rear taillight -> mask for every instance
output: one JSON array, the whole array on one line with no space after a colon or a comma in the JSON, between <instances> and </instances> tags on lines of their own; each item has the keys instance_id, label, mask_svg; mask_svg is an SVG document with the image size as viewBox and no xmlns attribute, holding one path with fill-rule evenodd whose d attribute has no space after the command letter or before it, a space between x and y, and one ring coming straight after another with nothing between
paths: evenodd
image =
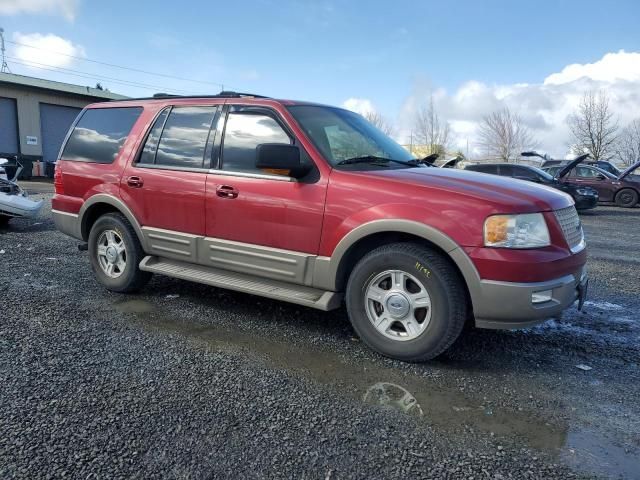
<instances>
[{"instance_id":1,"label":"rear taillight","mask_svg":"<svg viewBox=\"0 0 640 480\"><path fill-rule=\"evenodd\" d=\"M54 173L54 186L55 194L60 195L64 195L63 176L61 168L61 162L56 162Z\"/></svg>"}]
</instances>

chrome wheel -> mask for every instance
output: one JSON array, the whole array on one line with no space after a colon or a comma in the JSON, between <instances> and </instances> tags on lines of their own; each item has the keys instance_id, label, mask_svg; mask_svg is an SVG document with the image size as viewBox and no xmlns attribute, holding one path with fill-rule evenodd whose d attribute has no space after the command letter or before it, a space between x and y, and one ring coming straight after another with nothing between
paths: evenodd
<instances>
[{"instance_id":1,"label":"chrome wheel","mask_svg":"<svg viewBox=\"0 0 640 480\"><path fill-rule=\"evenodd\" d=\"M389 270L376 275L368 284L365 289L365 302L367 316L376 329L385 336L392 339L403 341L415 339L425 331L431 319L431 299L427 290L424 286L415 276L400 270Z\"/></svg>"},{"instance_id":2,"label":"chrome wheel","mask_svg":"<svg viewBox=\"0 0 640 480\"><path fill-rule=\"evenodd\" d=\"M97 243L97 255L98 263L105 274L111 278L117 278L121 276L126 268L127 262L126 248L123 238L115 230L106 230L100 234Z\"/></svg>"}]
</instances>

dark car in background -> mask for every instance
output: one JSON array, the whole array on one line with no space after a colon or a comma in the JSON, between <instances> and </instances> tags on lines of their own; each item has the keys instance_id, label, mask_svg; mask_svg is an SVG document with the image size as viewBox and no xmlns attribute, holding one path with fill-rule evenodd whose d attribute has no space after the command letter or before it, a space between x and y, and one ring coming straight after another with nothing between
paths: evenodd
<instances>
[{"instance_id":1,"label":"dark car in background","mask_svg":"<svg viewBox=\"0 0 640 480\"><path fill-rule=\"evenodd\" d=\"M576 209L581 210L594 208L598 202L598 192L594 189L587 186L578 186L558 180L548 173L536 167L525 165L518 165L506 163L488 163L484 164L475 164L467 165L464 169L479 172L515 178L515 179L526 180L548 186L562 191L570 195L574 200Z\"/></svg>"},{"instance_id":2,"label":"dark car in background","mask_svg":"<svg viewBox=\"0 0 640 480\"><path fill-rule=\"evenodd\" d=\"M595 166L587 164L576 165L572 167L559 165L544 168L548 173L558 179L561 183L578 187L590 187L598 191L600 203L614 203L618 206L628 208L636 206L640 199L640 177L632 174L640 165L639 161L616 176Z\"/></svg>"},{"instance_id":3,"label":"dark car in background","mask_svg":"<svg viewBox=\"0 0 640 480\"><path fill-rule=\"evenodd\" d=\"M623 172L610 162L606 161L598 160L588 160L588 159L582 162L585 165L596 167L617 177ZM569 164L572 160L546 160L540 167L545 170L550 167L559 166L565 166Z\"/></svg>"}]
</instances>

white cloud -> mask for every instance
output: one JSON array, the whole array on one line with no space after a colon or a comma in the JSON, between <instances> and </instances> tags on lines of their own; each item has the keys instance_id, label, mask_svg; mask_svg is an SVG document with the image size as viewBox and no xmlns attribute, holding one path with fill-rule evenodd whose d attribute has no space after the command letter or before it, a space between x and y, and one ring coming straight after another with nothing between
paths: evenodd
<instances>
[{"instance_id":1,"label":"white cloud","mask_svg":"<svg viewBox=\"0 0 640 480\"><path fill-rule=\"evenodd\" d=\"M85 52L83 46L75 45L70 41L53 34L44 34L37 33L25 34L16 31L13 35L13 40L19 44L14 47L13 56L26 63L32 62L36 64L41 64L56 67L64 67L70 65L75 60L70 56L81 57L85 56Z\"/></svg>"},{"instance_id":2,"label":"white cloud","mask_svg":"<svg viewBox=\"0 0 640 480\"><path fill-rule=\"evenodd\" d=\"M568 65L561 72L549 74L543 83L491 85L476 81L467 82L451 93L440 90L433 92L434 102L441 116L449 121L455 134L458 146L464 151L468 140L470 154L480 157L484 154L478 146L477 129L482 117L506 106L519 114L541 144L539 150L561 158L567 153L571 135L565 120L575 111L582 95L587 91L605 89L610 98L610 106L622 126L640 115L640 53L620 51L616 53L609 53L593 63ZM432 90L423 85L406 98L400 113L398 126L403 141L410 136L411 123L418 105L428 99Z\"/></svg>"},{"instance_id":3,"label":"white cloud","mask_svg":"<svg viewBox=\"0 0 640 480\"><path fill-rule=\"evenodd\" d=\"M565 67L561 72L550 75L544 80L544 85L559 84L565 84L582 78L586 78L597 81L608 82L614 82L620 80L636 82L640 82L640 53L634 52L627 52L621 50L616 53L608 53L601 59L593 63L583 64L572 64Z\"/></svg>"},{"instance_id":4,"label":"white cloud","mask_svg":"<svg viewBox=\"0 0 640 480\"><path fill-rule=\"evenodd\" d=\"M44 13L61 15L69 21L74 21L76 14L79 0L0 0L0 15L14 15L23 13L30 14Z\"/></svg>"},{"instance_id":5,"label":"white cloud","mask_svg":"<svg viewBox=\"0 0 640 480\"><path fill-rule=\"evenodd\" d=\"M377 112L373 104L369 99L352 97L343 102L342 106L347 109L360 114L363 115L370 113Z\"/></svg>"}]
</instances>

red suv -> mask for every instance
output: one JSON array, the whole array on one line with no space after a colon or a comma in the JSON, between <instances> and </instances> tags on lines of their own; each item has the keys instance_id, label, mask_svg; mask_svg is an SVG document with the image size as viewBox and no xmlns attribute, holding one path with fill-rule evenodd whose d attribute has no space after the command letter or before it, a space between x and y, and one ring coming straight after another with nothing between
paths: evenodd
<instances>
[{"instance_id":1,"label":"red suv","mask_svg":"<svg viewBox=\"0 0 640 480\"><path fill-rule=\"evenodd\" d=\"M58 230L87 243L91 264L98 280L110 291L131 292L142 288L155 273L277 299L324 310L339 308L344 298L352 325L364 342L382 354L408 361L431 359L446 350L460 334L467 319L484 328L514 328L530 326L584 299L587 284L584 234L571 197L543 186L465 171L429 167L355 113L340 108L229 92L207 97L158 97L90 105L80 114L67 137L56 168L53 214Z\"/></svg>"}]
</instances>

